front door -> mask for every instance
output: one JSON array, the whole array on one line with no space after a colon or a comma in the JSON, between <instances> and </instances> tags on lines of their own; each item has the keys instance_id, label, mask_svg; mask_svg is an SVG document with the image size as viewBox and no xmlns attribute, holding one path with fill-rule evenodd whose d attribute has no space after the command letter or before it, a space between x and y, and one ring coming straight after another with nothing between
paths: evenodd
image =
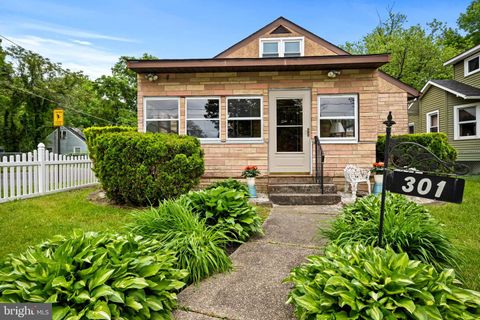
<instances>
[{"instance_id":1,"label":"front door","mask_svg":"<svg viewBox=\"0 0 480 320\"><path fill-rule=\"evenodd\" d=\"M269 173L310 173L311 151L310 133L311 113L310 90L271 90L269 96Z\"/></svg>"}]
</instances>

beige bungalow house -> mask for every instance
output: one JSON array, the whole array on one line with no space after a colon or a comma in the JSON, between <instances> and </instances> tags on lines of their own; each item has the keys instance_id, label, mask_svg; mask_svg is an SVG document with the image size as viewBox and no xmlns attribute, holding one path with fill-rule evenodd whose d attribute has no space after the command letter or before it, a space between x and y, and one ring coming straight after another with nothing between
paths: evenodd
<instances>
[{"instance_id":1,"label":"beige bungalow house","mask_svg":"<svg viewBox=\"0 0 480 320\"><path fill-rule=\"evenodd\" d=\"M144 132L168 132L199 137L205 151L206 179L230 177L239 177L244 166L257 164L264 177L258 184L289 182L286 176L295 176L299 182L315 175L319 158L315 156L315 136L317 136L325 155L324 174L330 182L343 183L343 170L347 163L369 168L375 160L375 145L378 135L385 130L383 122L391 110L397 123L393 129L395 134L408 133L407 100L419 95L416 90L377 69L389 61L389 55L352 55L291 21L281 17L210 59L170 59L129 61L128 67L138 73L138 130Z\"/></svg>"}]
</instances>

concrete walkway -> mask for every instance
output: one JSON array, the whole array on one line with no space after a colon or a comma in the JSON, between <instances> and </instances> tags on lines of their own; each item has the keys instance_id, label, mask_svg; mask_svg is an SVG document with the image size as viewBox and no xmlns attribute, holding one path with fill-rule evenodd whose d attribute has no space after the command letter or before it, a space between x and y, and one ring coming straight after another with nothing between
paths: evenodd
<instances>
[{"instance_id":1,"label":"concrete walkway","mask_svg":"<svg viewBox=\"0 0 480 320\"><path fill-rule=\"evenodd\" d=\"M202 281L199 286L190 286L179 294L179 306L181 310L174 313L175 319L188 320L192 319L205 320L225 319L234 320L260 320L273 319L277 320L294 319L292 305L285 305L290 285L282 284L282 280L289 274L291 268L303 262L306 256L319 252L325 242L318 239L317 234L318 226L327 224L340 210L340 206L278 206L273 208L271 213L264 225L265 231L265 237L253 239L239 247L231 256L235 270L229 273L219 274Z\"/></svg>"}]
</instances>

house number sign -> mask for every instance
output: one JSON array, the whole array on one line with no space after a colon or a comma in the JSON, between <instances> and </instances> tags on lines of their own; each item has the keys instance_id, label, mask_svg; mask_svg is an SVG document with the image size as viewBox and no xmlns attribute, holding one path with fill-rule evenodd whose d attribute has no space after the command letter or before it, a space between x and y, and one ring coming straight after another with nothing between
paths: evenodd
<instances>
[{"instance_id":1,"label":"house number sign","mask_svg":"<svg viewBox=\"0 0 480 320\"><path fill-rule=\"evenodd\" d=\"M386 189L392 192L402 194L419 197L448 202L458 203L462 202L465 183L465 179L446 177L406 171L394 170L387 178Z\"/></svg>"}]
</instances>

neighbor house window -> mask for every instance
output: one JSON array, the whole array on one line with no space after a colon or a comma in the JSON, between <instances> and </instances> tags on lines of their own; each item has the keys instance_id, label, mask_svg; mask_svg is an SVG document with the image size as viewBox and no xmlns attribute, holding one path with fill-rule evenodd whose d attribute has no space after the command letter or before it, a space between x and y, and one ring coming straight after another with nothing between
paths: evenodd
<instances>
[{"instance_id":1,"label":"neighbor house window","mask_svg":"<svg viewBox=\"0 0 480 320\"><path fill-rule=\"evenodd\" d=\"M358 142L358 129L357 125L358 119L358 95L322 95L318 97L319 121L319 135L321 140L325 142Z\"/></svg>"},{"instance_id":2,"label":"neighbor house window","mask_svg":"<svg viewBox=\"0 0 480 320\"><path fill-rule=\"evenodd\" d=\"M480 54L478 54L475 56L464 60L465 76L467 76L473 74L479 71L480 71Z\"/></svg>"},{"instance_id":3,"label":"neighbor house window","mask_svg":"<svg viewBox=\"0 0 480 320\"><path fill-rule=\"evenodd\" d=\"M269 57L296 57L304 55L304 45L303 38L265 38L260 40L260 57L268 58Z\"/></svg>"},{"instance_id":4,"label":"neighbor house window","mask_svg":"<svg viewBox=\"0 0 480 320\"><path fill-rule=\"evenodd\" d=\"M144 106L145 128L145 132L164 133L179 133L179 98L161 97L150 97L148 98L144 98Z\"/></svg>"},{"instance_id":5,"label":"neighbor house window","mask_svg":"<svg viewBox=\"0 0 480 320\"><path fill-rule=\"evenodd\" d=\"M431 133L435 132L439 132L439 114L438 110L431 112L426 114L426 116L427 132L431 132Z\"/></svg>"},{"instance_id":6,"label":"neighbor house window","mask_svg":"<svg viewBox=\"0 0 480 320\"><path fill-rule=\"evenodd\" d=\"M262 98L258 97L229 97L227 100L227 139L231 141L246 139L251 140L262 140L262 105L263 107Z\"/></svg>"},{"instance_id":7,"label":"neighbor house window","mask_svg":"<svg viewBox=\"0 0 480 320\"><path fill-rule=\"evenodd\" d=\"M74 147L73 149L73 153L80 153L81 151L81 147Z\"/></svg>"},{"instance_id":8,"label":"neighbor house window","mask_svg":"<svg viewBox=\"0 0 480 320\"><path fill-rule=\"evenodd\" d=\"M409 123L408 126L408 133L410 134L414 134L415 132L415 127L414 123Z\"/></svg>"},{"instance_id":9,"label":"neighbor house window","mask_svg":"<svg viewBox=\"0 0 480 320\"><path fill-rule=\"evenodd\" d=\"M455 139L466 139L479 138L480 135L478 131L478 123L480 115L480 104L470 104L466 105L456 106L454 109L454 135Z\"/></svg>"},{"instance_id":10,"label":"neighbor house window","mask_svg":"<svg viewBox=\"0 0 480 320\"><path fill-rule=\"evenodd\" d=\"M220 98L198 97L200 98L186 98L186 125L187 135L194 136L201 139L210 140L220 140Z\"/></svg>"}]
</instances>

